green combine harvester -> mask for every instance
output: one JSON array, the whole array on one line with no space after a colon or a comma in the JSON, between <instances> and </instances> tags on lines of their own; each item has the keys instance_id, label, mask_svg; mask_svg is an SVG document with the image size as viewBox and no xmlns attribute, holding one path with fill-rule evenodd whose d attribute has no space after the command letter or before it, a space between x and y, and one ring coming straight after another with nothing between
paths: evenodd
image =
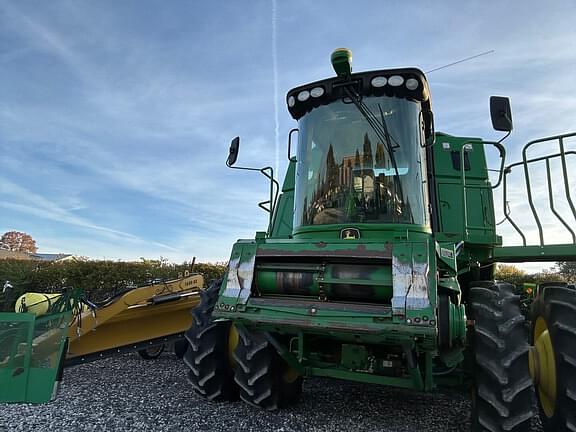
<instances>
[{"instance_id":1,"label":"green combine harvester","mask_svg":"<svg viewBox=\"0 0 576 432\"><path fill-rule=\"evenodd\" d=\"M352 73L350 50L338 49L331 56L337 76L295 88L287 93L288 111L298 123L298 149L292 156L290 132L288 150L289 166L280 192L270 167L260 169L236 167L240 139L233 139L227 163L229 167L263 172L270 180L270 199L260 205L270 211L270 223L267 232L257 232L254 239L237 241L232 250L227 276L202 293L201 304L193 310L194 326L186 333L190 346L185 356L189 380L198 394L215 401L238 399L270 411L295 403L302 392L303 377L328 377L430 392L440 386L469 386L472 390L472 427L474 431L525 431L536 413L533 401L536 393L545 431L576 431L576 289L561 283L540 289L531 306L530 335L513 286L493 280L496 262L569 261L576 259L576 237L572 228L576 219L567 172L567 160L576 152L565 150L565 142L576 133L534 141L524 146L522 162L506 166L504 145L480 139L435 133L429 86L425 74L415 67ZM496 230L493 190L500 186L506 203L510 172L525 173L528 204L533 211L541 242L531 246L508 210L504 214L524 239L524 246L505 247ZM568 218L558 212L550 193L550 208L571 236L570 244L547 244L532 193L531 166L546 164L549 189L552 193L551 162L561 165L564 193L571 213ZM510 132L513 126L508 98L491 97L491 117L495 130ZM494 146L501 161L496 181L490 181L485 149ZM552 149L551 155L531 159L527 152L532 147Z\"/></svg>"}]
</instances>

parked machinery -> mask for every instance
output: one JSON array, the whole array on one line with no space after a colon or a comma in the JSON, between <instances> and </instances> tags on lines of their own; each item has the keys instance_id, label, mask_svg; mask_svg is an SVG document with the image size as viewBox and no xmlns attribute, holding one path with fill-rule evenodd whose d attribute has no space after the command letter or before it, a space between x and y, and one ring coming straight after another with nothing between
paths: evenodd
<instances>
[{"instance_id":1,"label":"parked machinery","mask_svg":"<svg viewBox=\"0 0 576 432\"><path fill-rule=\"evenodd\" d=\"M525 319L511 285L494 281L494 263L571 260L576 256L576 240L568 222L563 223L573 235L570 245L545 244L540 223L540 244L506 248L496 230L492 189L503 186L506 201L507 176L515 168L526 170L537 161L560 160L573 216L565 159L574 154L562 145L571 134L536 141L525 146L522 162L505 167L505 147L499 142L435 133L429 87L425 74L415 67L352 73L350 51L340 48L331 55L336 76L289 90L286 100L289 112L298 123L298 149L294 156L288 149L289 164L280 195L270 166L259 170L271 179L270 199L260 205L271 212L267 232L257 232L254 239L240 240L233 246L226 278L203 291L200 305L193 311L194 324L186 334L190 346L184 358L189 368L189 380L196 391L212 401L239 398L262 409L273 410L296 402L302 390L302 377L328 377L428 391L442 385L472 385L472 425L475 431L526 431L535 412L532 404L534 388L530 373L529 358L546 431L576 431L576 292L562 286L546 287L534 302L533 347L527 342ZM513 129L509 99L495 96L490 101L494 129L509 132ZM495 146L501 158L497 179L491 183L484 150ZM539 143L559 148L552 155L536 159L529 159L525 149ZM235 166L240 143L238 137L232 141L227 166L254 170ZM528 180L528 202L535 212ZM505 216L515 225L509 211Z\"/></svg>"}]
</instances>

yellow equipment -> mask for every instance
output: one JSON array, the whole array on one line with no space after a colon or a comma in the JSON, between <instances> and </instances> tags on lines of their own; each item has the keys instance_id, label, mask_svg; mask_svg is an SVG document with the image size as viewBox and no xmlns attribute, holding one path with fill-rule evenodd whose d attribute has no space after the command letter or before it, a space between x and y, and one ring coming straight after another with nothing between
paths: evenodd
<instances>
[{"instance_id":1,"label":"yellow equipment","mask_svg":"<svg viewBox=\"0 0 576 432\"><path fill-rule=\"evenodd\" d=\"M148 285L132 289L97 305L86 302L74 315L68 329L68 348L65 364L70 365L129 351L139 351L153 347L160 347L166 343L183 338L183 334L192 324L191 310L199 303L199 293L204 283L203 275L193 274L185 277L167 281L154 281ZM17 300L15 308L17 312L30 312L40 316L48 312L52 303L58 300L61 294L26 293Z\"/></svg>"}]
</instances>

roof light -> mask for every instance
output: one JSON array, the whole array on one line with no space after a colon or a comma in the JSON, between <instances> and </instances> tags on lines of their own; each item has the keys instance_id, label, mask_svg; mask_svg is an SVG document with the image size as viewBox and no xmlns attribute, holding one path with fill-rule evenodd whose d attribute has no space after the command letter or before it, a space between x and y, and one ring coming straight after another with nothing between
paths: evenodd
<instances>
[{"instance_id":1,"label":"roof light","mask_svg":"<svg viewBox=\"0 0 576 432\"><path fill-rule=\"evenodd\" d=\"M302 102L303 102L309 99L310 95L310 92L307 90L303 90L297 95L297 99Z\"/></svg>"},{"instance_id":2,"label":"roof light","mask_svg":"<svg viewBox=\"0 0 576 432\"><path fill-rule=\"evenodd\" d=\"M372 77L371 84L372 86L378 88L385 86L387 83L387 78L383 76L378 76L373 78Z\"/></svg>"},{"instance_id":3,"label":"roof light","mask_svg":"<svg viewBox=\"0 0 576 432\"><path fill-rule=\"evenodd\" d=\"M409 90L415 90L418 86L419 85L418 80L417 80L413 78L409 78L406 82L406 88Z\"/></svg>"},{"instance_id":4,"label":"roof light","mask_svg":"<svg viewBox=\"0 0 576 432\"><path fill-rule=\"evenodd\" d=\"M404 82L404 78L402 76L398 75L393 75L395 76L391 76L388 80L388 84L395 87L401 86Z\"/></svg>"},{"instance_id":5,"label":"roof light","mask_svg":"<svg viewBox=\"0 0 576 432\"><path fill-rule=\"evenodd\" d=\"M295 103L295 99L294 96L290 96L288 99L288 105L290 108L294 107Z\"/></svg>"},{"instance_id":6,"label":"roof light","mask_svg":"<svg viewBox=\"0 0 576 432\"><path fill-rule=\"evenodd\" d=\"M310 91L310 95L315 98L321 97L325 92L323 87L315 87Z\"/></svg>"}]
</instances>

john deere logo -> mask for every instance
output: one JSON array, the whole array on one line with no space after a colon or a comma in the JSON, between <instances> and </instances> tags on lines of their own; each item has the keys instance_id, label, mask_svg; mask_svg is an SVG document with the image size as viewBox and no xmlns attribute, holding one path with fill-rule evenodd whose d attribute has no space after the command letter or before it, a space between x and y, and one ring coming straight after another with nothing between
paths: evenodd
<instances>
[{"instance_id":1,"label":"john deere logo","mask_svg":"<svg viewBox=\"0 0 576 432\"><path fill-rule=\"evenodd\" d=\"M349 240L358 239L360 238L360 232L358 229L354 228L347 228L342 230L340 235L341 239Z\"/></svg>"}]
</instances>

